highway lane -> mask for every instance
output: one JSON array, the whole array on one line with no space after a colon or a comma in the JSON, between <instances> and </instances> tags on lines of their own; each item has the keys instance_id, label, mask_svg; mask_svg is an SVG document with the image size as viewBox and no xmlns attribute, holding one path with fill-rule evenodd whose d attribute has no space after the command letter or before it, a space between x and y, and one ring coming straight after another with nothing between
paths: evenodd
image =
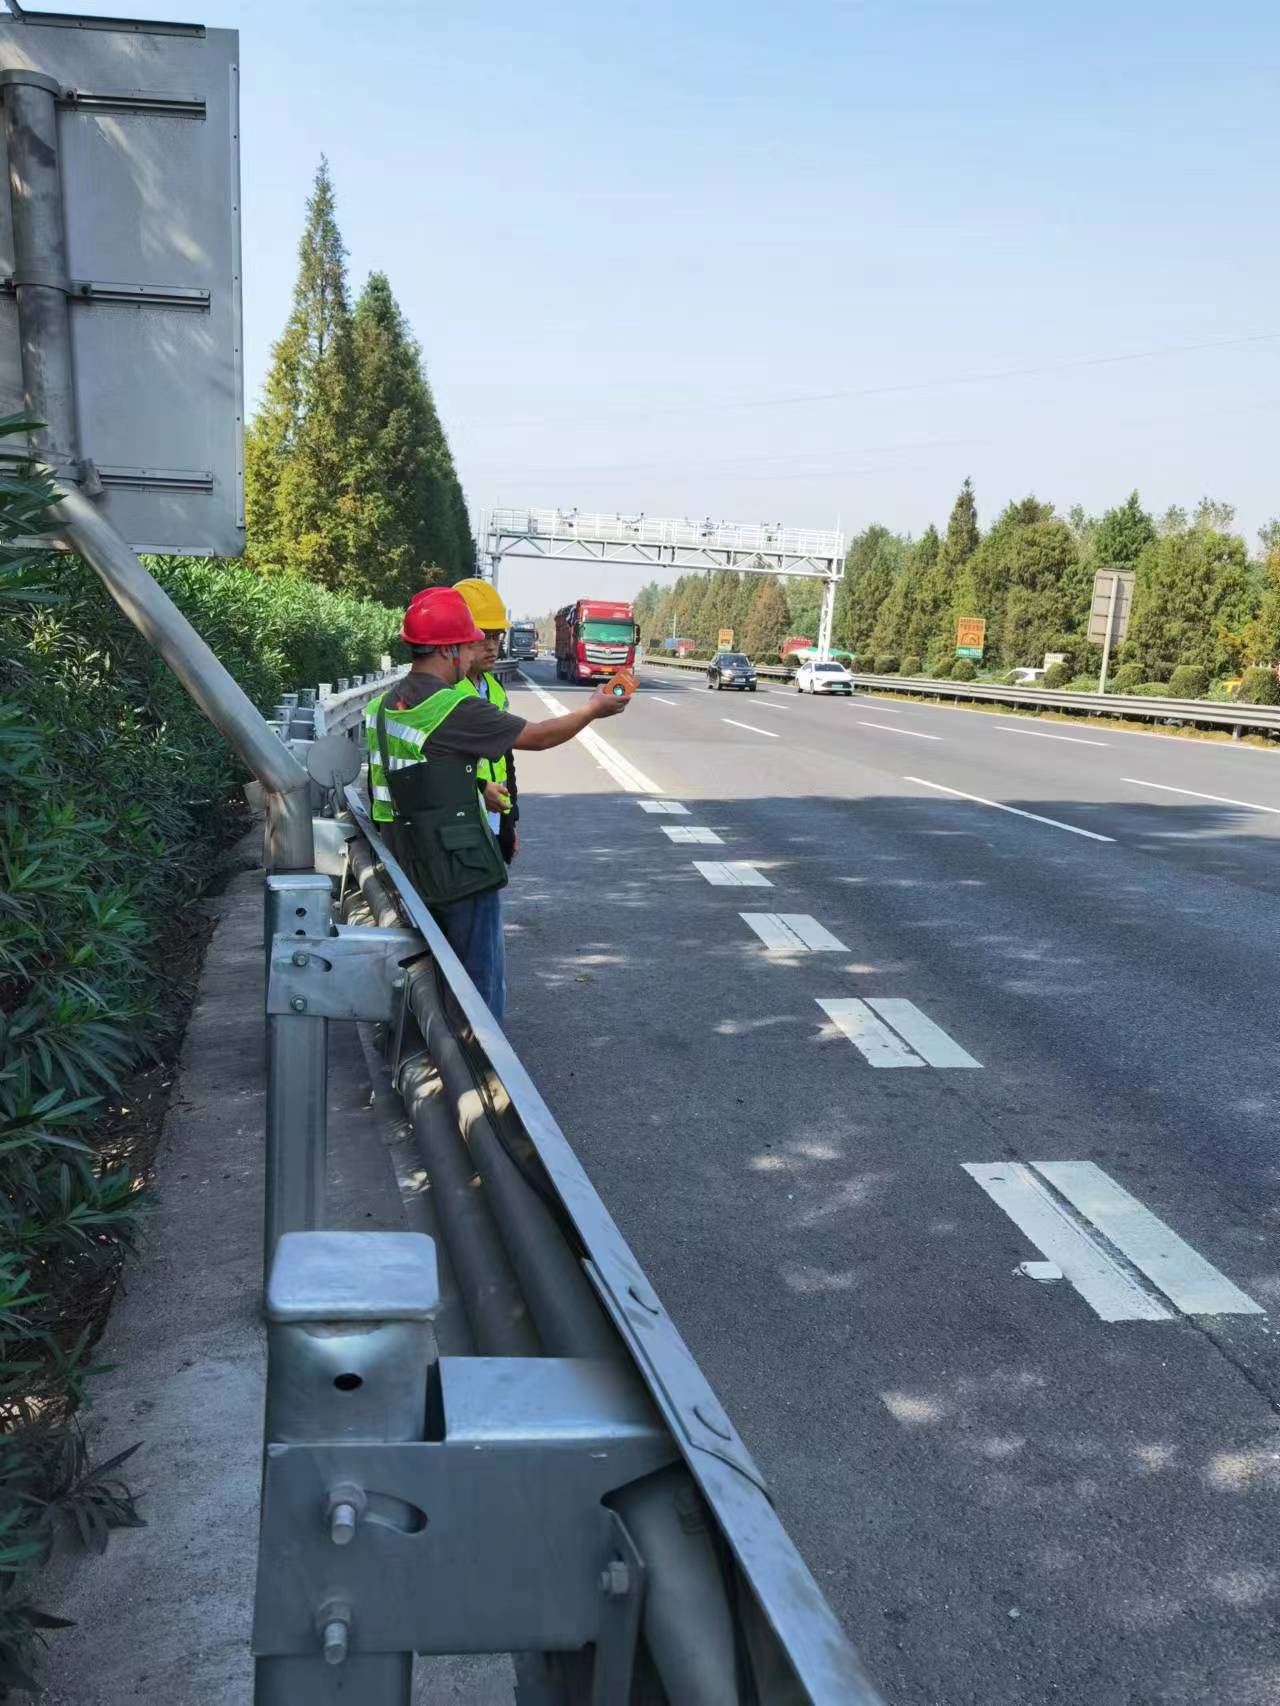
<instances>
[{"instance_id":1,"label":"highway lane","mask_svg":"<svg viewBox=\"0 0 1280 1706\"><path fill-rule=\"evenodd\" d=\"M1215 1272L1265 1308L1280 1302L1275 1246L1274 815L1176 795L1153 807L1125 775L1280 806L1267 756L1154 741L1097 749L1006 738L979 717L767 697L707 694L666 677L602 734L688 814L649 813L578 747L521 765L525 848L509 897L513 1037L772 1481L787 1520L893 1701L964 1702L1268 1700L1276 1697L1277 1364L1267 1316L1166 1312L1163 1319L1104 1321L1072 1279L1041 1284L1016 1272L1039 1249L964 1168L1013 1161L1090 1162L1176 1231ZM906 1002L978 1065L879 1070L818 1003ZM769 952L742 912L815 920L843 950ZM1114 839L1093 840L904 781L911 773ZM712 886L693 862L751 861L771 888ZM935 743L863 725L864 721L947 732ZM706 828L720 843L684 845L666 829Z\"/></svg>"}]
</instances>

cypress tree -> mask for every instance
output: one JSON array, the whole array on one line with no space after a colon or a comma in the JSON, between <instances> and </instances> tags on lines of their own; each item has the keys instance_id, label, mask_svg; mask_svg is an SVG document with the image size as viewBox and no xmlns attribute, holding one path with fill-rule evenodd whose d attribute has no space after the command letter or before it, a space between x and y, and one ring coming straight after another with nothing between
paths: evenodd
<instances>
[{"instance_id":1,"label":"cypress tree","mask_svg":"<svg viewBox=\"0 0 1280 1706\"><path fill-rule=\"evenodd\" d=\"M424 375L420 346L411 333L383 272L369 276L354 313L354 340L358 383L354 422L358 471L357 516L352 532L351 589L389 604L403 603L424 585L454 580L474 572L474 548L448 445Z\"/></svg>"},{"instance_id":2,"label":"cypress tree","mask_svg":"<svg viewBox=\"0 0 1280 1706\"><path fill-rule=\"evenodd\" d=\"M301 573L334 589L344 580L348 559L353 473L350 445L355 397L355 363L344 248L336 222L333 189L327 161L322 157L307 206L307 221L299 247L299 267L292 308L282 336L274 345L261 408L245 436L245 478L249 560L263 572Z\"/></svg>"},{"instance_id":3,"label":"cypress tree","mask_svg":"<svg viewBox=\"0 0 1280 1706\"><path fill-rule=\"evenodd\" d=\"M872 636L882 609L905 558L906 542L882 526L872 524L854 539L846 555L844 576L837 589L833 631L838 644L849 649L859 660L871 652Z\"/></svg>"},{"instance_id":4,"label":"cypress tree","mask_svg":"<svg viewBox=\"0 0 1280 1706\"><path fill-rule=\"evenodd\" d=\"M751 656L776 659L783 639L788 635L789 613L786 596L778 579L770 575L759 578L740 642L741 649Z\"/></svg>"},{"instance_id":5,"label":"cypress tree","mask_svg":"<svg viewBox=\"0 0 1280 1706\"><path fill-rule=\"evenodd\" d=\"M971 479L966 478L953 506L945 535L933 564L924 577L921 593L921 607L930 613L930 635L924 650L936 657L952 657L954 649L954 621L959 590L957 583L981 540ZM974 614L978 612L962 611L961 614Z\"/></svg>"},{"instance_id":6,"label":"cypress tree","mask_svg":"<svg viewBox=\"0 0 1280 1706\"><path fill-rule=\"evenodd\" d=\"M928 652L938 623L939 610L932 601L935 595L933 578L942 543L936 527L930 524L912 548L907 571L910 575L910 583L903 593L905 612L905 629L901 644L902 655L914 655L924 659Z\"/></svg>"}]
</instances>

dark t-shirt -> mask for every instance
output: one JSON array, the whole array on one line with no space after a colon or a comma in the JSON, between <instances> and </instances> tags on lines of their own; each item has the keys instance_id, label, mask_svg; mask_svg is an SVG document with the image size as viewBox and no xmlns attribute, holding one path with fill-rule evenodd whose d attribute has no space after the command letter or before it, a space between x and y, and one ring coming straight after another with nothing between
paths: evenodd
<instances>
[{"instance_id":1,"label":"dark t-shirt","mask_svg":"<svg viewBox=\"0 0 1280 1706\"><path fill-rule=\"evenodd\" d=\"M526 724L525 719L498 709L480 696L469 696L458 704L426 741L424 751L425 757L440 756L498 759L510 750ZM387 692L386 705L388 713L415 708L447 685L435 677L419 671L409 674Z\"/></svg>"}]
</instances>

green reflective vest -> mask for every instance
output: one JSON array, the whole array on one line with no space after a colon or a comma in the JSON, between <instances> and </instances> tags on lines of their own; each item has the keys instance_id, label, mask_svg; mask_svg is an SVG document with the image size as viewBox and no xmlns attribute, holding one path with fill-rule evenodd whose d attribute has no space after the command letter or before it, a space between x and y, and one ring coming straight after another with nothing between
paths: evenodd
<instances>
[{"instance_id":1,"label":"green reflective vest","mask_svg":"<svg viewBox=\"0 0 1280 1706\"><path fill-rule=\"evenodd\" d=\"M388 763L393 770L424 762L424 745L462 700L477 691L468 680L455 687L438 689L411 710L388 710L385 719ZM369 787L373 819L380 822L393 822L396 816L382 765L377 732L377 713L386 693L370 702L366 708L365 719L369 772Z\"/></svg>"},{"instance_id":2,"label":"green reflective vest","mask_svg":"<svg viewBox=\"0 0 1280 1706\"><path fill-rule=\"evenodd\" d=\"M508 778L508 762L505 754L494 761L482 759L477 763L477 777L482 784L489 781L505 786ZM486 670L484 674L490 704L500 711L505 711L508 704L508 695L502 683ZM478 695L478 687L468 679L466 685ZM511 809L509 805L503 809L507 812Z\"/></svg>"}]
</instances>

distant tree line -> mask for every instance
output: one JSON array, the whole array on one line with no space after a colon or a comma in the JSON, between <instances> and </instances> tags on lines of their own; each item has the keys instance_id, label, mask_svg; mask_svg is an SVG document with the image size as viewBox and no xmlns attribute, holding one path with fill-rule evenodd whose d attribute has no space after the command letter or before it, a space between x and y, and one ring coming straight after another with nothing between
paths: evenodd
<instances>
[{"instance_id":1,"label":"distant tree line","mask_svg":"<svg viewBox=\"0 0 1280 1706\"><path fill-rule=\"evenodd\" d=\"M1191 514L1175 506L1157 520L1144 509L1137 493L1099 517L1074 507L1065 517L1033 496L1009 504L983 534L970 481L964 481L943 534L931 525L914 540L874 523L855 536L848 550L836 601L833 640L869 667L878 661L930 673L954 661L956 620L965 615L986 618L985 670L1042 665L1046 653L1063 653L1068 676L1097 673L1101 652L1086 639L1094 571L1119 566L1136 574L1129 634L1112 662L1134 683L1166 683L1181 666L1210 682L1257 665L1273 670L1280 658L1280 521L1265 527L1257 555L1235 530L1232 506L1204 498ZM684 575L668 586L650 583L637 596L636 609L646 647L657 650L670 635L690 638L701 654L714 648L720 628L733 628L737 647L759 657L774 655L787 635L817 636L820 590L817 581L719 572Z\"/></svg>"},{"instance_id":2,"label":"distant tree line","mask_svg":"<svg viewBox=\"0 0 1280 1706\"><path fill-rule=\"evenodd\" d=\"M247 561L263 574L302 575L332 590L399 606L426 584L454 581L474 571L475 552L466 505L424 369L421 349L404 319L385 273L373 272L352 308L329 168L322 158L308 203L292 311L273 353L260 410L246 432Z\"/></svg>"}]
</instances>

